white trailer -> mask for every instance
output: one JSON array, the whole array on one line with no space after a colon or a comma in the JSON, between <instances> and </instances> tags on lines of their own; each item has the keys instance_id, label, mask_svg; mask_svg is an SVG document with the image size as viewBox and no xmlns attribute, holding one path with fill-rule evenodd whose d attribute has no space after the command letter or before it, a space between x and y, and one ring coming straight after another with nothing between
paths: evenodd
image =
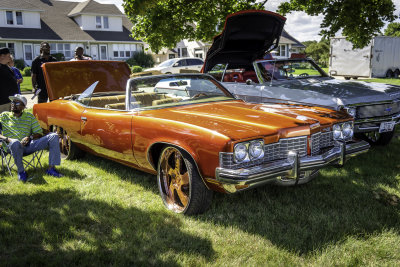
<instances>
[{"instance_id":1,"label":"white trailer","mask_svg":"<svg viewBox=\"0 0 400 267\"><path fill-rule=\"evenodd\" d=\"M352 43L346 40L345 37L336 37L331 39L330 46L330 51L329 74L335 76L342 76L346 79L362 77L377 77L398 78L400 73L400 37L394 37L378 36L373 38L370 44L361 49L352 49Z\"/></svg>"}]
</instances>

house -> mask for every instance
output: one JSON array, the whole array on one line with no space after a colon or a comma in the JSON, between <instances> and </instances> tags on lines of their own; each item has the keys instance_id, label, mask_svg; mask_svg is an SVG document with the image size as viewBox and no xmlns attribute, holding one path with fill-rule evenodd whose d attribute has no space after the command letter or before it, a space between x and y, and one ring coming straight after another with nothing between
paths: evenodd
<instances>
[{"instance_id":1,"label":"house","mask_svg":"<svg viewBox=\"0 0 400 267\"><path fill-rule=\"evenodd\" d=\"M152 53L152 54L156 64L158 64L166 60L177 57L197 57L205 59L206 54L212 43L208 42L183 40L178 42L175 48L171 49L162 49L158 54ZM284 30L283 29L278 47L274 51L274 58L290 57L291 53L298 53L305 49L305 46ZM146 47L148 51L152 51L147 47Z\"/></svg>"},{"instance_id":2,"label":"house","mask_svg":"<svg viewBox=\"0 0 400 267\"><path fill-rule=\"evenodd\" d=\"M71 59L77 46L83 47L85 54L90 56L94 59L105 60L125 60L131 57L134 52L143 50L143 42L130 38L132 24L124 14L113 4L101 4L93 0L88 0L84 2L78 2L47 0L0 0L0 47L9 47L16 59L23 59L27 65L31 65L32 60L40 53L40 42L45 41L50 43L52 54L59 53L64 54L66 60Z\"/></svg>"}]
</instances>

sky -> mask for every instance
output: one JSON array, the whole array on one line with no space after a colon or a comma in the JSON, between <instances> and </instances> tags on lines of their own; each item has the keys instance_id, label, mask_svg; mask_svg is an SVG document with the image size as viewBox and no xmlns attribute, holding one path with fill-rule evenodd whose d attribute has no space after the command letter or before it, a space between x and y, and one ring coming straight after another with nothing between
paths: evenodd
<instances>
[{"instance_id":1,"label":"sky","mask_svg":"<svg viewBox=\"0 0 400 267\"><path fill-rule=\"evenodd\" d=\"M310 16L302 12L293 12L286 15L287 21L286 19L285 30L294 37L301 42L311 40L319 40L322 38L318 34L320 30L320 26L323 17L321 15L317 16ZM281 2L285 2L288 0L268 0L266 6L266 10L275 11ZM123 12L122 4L123 0L96 0L97 2L110 4L114 4ZM400 15L400 0L393 0L396 7L395 15ZM400 18L395 21L400 23ZM85 1L83 0L72 0L75 1Z\"/></svg>"}]
</instances>

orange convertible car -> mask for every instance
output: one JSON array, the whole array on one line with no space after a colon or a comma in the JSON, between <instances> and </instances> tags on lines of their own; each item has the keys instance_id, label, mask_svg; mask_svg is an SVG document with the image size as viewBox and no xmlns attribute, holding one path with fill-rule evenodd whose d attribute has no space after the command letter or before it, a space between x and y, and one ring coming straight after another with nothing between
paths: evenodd
<instances>
[{"instance_id":1,"label":"orange convertible car","mask_svg":"<svg viewBox=\"0 0 400 267\"><path fill-rule=\"evenodd\" d=\"M108 158L143 171L156 174L161 197L166 207L175 212L189 214L203 213L209 206L214 191L230 193L268 183L291 185L305 183L317 175L319 169L328 165L342 165L347 158L367 151L369 147L367 142L353 140L353 120L346 112L334 111L318 107L314 108L300 106L282 105L249 104L233 97L223 86L210 76L202 74L184 74L129 78L129 68L124 62L94 61L68 62L46 63L43 67L51 103L36 104L32 110L43 128L49 131L57 131L62 137L62 151L71 159L79 157L84 151Z\"/></svg>"}]
</instances>

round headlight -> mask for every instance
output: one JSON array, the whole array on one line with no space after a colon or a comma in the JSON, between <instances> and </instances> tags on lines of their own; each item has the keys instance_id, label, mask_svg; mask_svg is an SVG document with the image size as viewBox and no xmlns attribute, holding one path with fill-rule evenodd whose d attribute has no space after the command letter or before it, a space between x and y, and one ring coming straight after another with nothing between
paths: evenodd
<instances>
[{"instance_id":1,"label":"round headlight","mask_svg":"<svg viewBox=\"0 0 400 267\"><path fill-rule=\"evenodd\" d=\"M350 116L355 117L356 117L356 108L347 108L347 111Z\"/></svg>"},{"instance_id":2,"label":"round headlight","mask_svg":"<svg viewBox=\"0 0 400 267\"><path fill-rule=\"evenodd\" d=\"M252 143L251 141L249 148L249 152L251 159L255 159L260 158L263 154L263 143L259 141L253 141Z\"/></svg>"},{"instance_id":3,"label":"round headlight","mask_svg":"<svg viewBox=\"0 0 400 267\"><path fill-rule=\"evenodd\" d=\"M234 149L234 155L235 159L237 162L241 162L247 157L248 153L247 148L245 144L237 144Z\"/></svg>"},{"instance_id":4,"label":"round headlight","mask_svg":"<svg viewBox=\"0 0 400 267\"><path fill-rule=\"evenodd\" d=\"M336 140L344 138L342 136L342 129L340 125L336 124L334 125L333 126L333 139Z\"/></svg>"},{"instance_id":5,"label":"round headlight","mask_svg":"<svg viewBox=\"0 0 400 267\"><path fill-rule=\"evenodd\" d=\"M344 123L342 127L342 130L344 138L349 138L353 136L353 128L351 123Z\"/></svg>"}]
</instances>

